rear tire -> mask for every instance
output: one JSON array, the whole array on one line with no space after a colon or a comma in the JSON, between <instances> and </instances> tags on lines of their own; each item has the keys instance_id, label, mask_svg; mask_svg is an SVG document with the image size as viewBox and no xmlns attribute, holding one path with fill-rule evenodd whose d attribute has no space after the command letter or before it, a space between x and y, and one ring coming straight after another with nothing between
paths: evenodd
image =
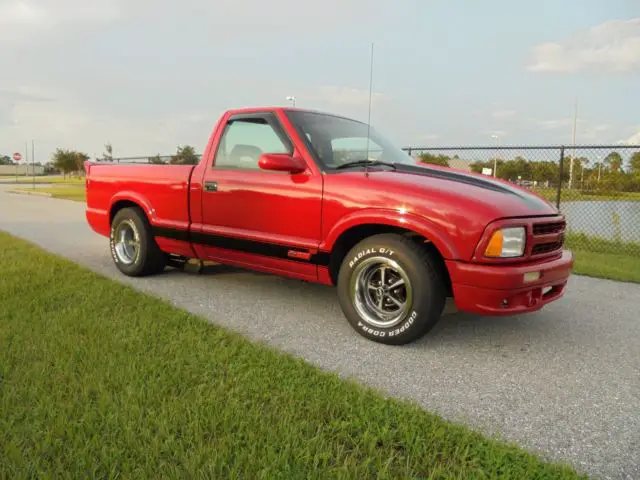
<instances>
[{"instance_id":1,"label":"rear tire","mask_svg":"<svg viewBox=\"0 0 640 480\"><path fill-rule=\"evenodd\" d=\"M351 249L344 258L338 276L338 296L341 307L351 326L361 335L376 342L393 345L400 345L412 342L426 334L439 320L445 305L446 297L445 285L431 253L410 239L396 234L380 234L366 238Z\"/></svg>"},{"instance_id":2,"label":"rear tire","mask_svg":"<svg viewBox=\"0 0 640 480\"><path fill-rule=\"evenodd\" d=\"M168 261L168 255L161 251L157 244L153 235L150 223L142 210L136 207L127 207L118 211L114 217L111 225L110 242L110 249L113 261L118 269L127 276L138 277L157 274L163 271Z\"/></svg>"}]
</instances>

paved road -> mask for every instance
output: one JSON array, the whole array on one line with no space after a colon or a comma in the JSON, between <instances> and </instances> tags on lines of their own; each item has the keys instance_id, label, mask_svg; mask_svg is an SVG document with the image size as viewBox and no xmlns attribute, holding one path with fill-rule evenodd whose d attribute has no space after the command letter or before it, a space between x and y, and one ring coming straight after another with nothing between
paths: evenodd
<instances>
[{"instance_id":1,"label":"paved road","mask_svg":"<svg viewBox=\"0 0 640 480\"><path fill-rule=\"evenodd\" d=\"M18 235L113 278L169 300L173 304L256 339L261 339L321 366L400 397L411 398L432 411L490 434L495 433L552 459L568 460L579 470L601 478L640 480L640 286L572 276L566 297L538 313L515 318L481 318L459 314L446 316L426 339L406 347L390 347L372 343L357 335L342 316L334 289L271 276L226 269L199 276L171 270L159 277L133 280L120 275L111 264L105 239L94 234L85 223L83 205L68 201L5 193L0 185L0 229Z\"/></svg>"}]
</instances>

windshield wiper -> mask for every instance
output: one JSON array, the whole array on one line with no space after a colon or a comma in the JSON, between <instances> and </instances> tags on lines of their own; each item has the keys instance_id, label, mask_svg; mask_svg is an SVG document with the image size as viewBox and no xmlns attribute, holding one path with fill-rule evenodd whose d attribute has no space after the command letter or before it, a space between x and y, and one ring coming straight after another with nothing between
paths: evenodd
<instances>
[{"instance_id":1,"label":"windshield wiper","mask_svg":"<svg viewBox=\"0 0 640 480\"><path fill-rule=\"evenodd\" d=\"M392 167L395 171L396 167L394 163L378 161L366 160L356 160L354 161L348 162L338 166L334 169L342 169L351 167L362 166L371 166L382 165Z\"/></svg>"}]
</instances>

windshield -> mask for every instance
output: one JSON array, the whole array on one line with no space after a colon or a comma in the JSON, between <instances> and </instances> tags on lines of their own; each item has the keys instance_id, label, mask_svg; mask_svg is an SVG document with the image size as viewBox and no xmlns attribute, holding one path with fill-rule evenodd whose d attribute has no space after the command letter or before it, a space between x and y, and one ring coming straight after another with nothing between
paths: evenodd
<instances>
[{"instance_id":1,"label":"windshield","mask_svg":"<svg viewBox=\"0 0 640 480\"><path fill-rule=\"evenodd\" d=\"M367 138L368 131L367 124L337 116L309 111L287 111L287 114L300 134L306 141L308 147L323 166L329 169L334 169L345 163L362 160L367 160L396 163L411 164L415 163L408 154L387 140L372 127Z\"/></svg>"}]
</instances>

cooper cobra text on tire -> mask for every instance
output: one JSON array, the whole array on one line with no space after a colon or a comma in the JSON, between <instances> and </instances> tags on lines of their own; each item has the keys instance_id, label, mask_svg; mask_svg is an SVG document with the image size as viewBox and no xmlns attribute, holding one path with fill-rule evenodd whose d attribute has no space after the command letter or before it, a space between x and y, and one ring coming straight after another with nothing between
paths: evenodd
<instances>
[{"instance_id":1,"label":"cooper cobra text on tire","mask_svg":"<svg viewBox=\"0 0 640 480\"><path fill-rule=\"evenodd\" d=\"M431 254L411 239L395 234L380 234L365 239L352 248L343 260L338 277L338 297L343 312L354 329L364 337L381 343L399 345L411 342L423 336L437 323L443 311L446 299L445 286Z\"/></svg>"},{"instance_id":2,"label":"cooper cobra text on tire","mask_svg":"<svg viewBox=\"0 0 640 480\"><path fill-rule=\"evenodd\" d=\"M113 260L117 268L126 275L134 277L156 274L164 270L167 263L167 255L160 250L152 234L150 225L143 211L139 208L123 208L117 212L112 221L110 237L110 248Z\"/></svg>"}]
</instances>

